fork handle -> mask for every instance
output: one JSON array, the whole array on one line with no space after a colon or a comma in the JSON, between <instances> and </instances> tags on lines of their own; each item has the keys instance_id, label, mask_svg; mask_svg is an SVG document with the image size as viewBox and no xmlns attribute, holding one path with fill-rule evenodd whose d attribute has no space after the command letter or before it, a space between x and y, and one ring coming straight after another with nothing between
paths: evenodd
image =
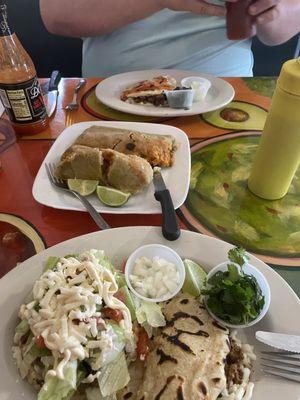
<instances>
[{"instance_id":1,"label":"fork handle","mask_svg":"<svg viewBox=\"0 0 300 400\"><path fill-rule=\"evenodd\" d=\"M81 202L89 213L93 219L94 221L101 230L110 229L110 227L107 223L103 218L96 210L86 198L78 193L74 191L71 192L81 201Z\"/></svg>"},{"instance_id":2,"label":"fork handle","mask_svg":"<svg viewBox=\"0 0 300 400\"><path fill-rule=\"evenodd\" d=\"M73 99L72 98L72 103L77 103L77 96L79 91L82 87L86 85L86 79L80 79L74 90Z\"/></svg>"},{"instance_id":3,"label":"fork handle","mask_svg":"<svg viewBox=\"0 0 300 400\"><path fill-rule=\"evenodd\" d=\"M84 79L80 79L80 80L76 86L74 90L74 94L77 94L82 87L85 86L86 82L86 80Z\"/></svg>"}]
</instances>

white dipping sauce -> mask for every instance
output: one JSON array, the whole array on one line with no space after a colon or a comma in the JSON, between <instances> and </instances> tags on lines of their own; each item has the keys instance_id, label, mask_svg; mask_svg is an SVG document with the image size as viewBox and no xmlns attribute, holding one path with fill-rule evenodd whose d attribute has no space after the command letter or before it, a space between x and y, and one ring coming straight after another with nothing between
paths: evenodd
<instances>
[{"instance_id":1,"label":"white dipping sauce","mask_svg":"<svg viewBox=\"0 0 300 400\"><path fill-rule=\"evenodd\" d=\"M142 296L150 298L158 298L168 296L173 294L179 286L180 280L179 271L175 265L160 257L156 256L152 260L146 257L143 257L136 259L131 273L129 277L133 288Z\"/></svg>"}]
</instances>

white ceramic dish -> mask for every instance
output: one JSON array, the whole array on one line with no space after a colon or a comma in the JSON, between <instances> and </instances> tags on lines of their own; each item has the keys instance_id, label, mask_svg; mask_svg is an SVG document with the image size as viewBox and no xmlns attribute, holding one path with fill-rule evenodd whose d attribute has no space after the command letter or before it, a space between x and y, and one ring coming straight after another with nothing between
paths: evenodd
<instances>
[{"instance_id":1,"label":"white ceramic dish","mask_svg":"<svg viewBox=\"0 0 300 400\"><path fill-rule=\"evenodd\" d=\"M32 387L21 380L11 355L11 347L17 319L18 308L23 302L25 296L31 289L34 282L42 272L42 265L49 256L62 256L72 253L77 253L90 248L102 248L117 266L137 248L146 244L157 243L171 247L183 258L188 258L196 261L208 271L217 265L226 260L228 251L232 246L217 239L184 230L176 242L169 242L163 238L159 227L126 227L96 232L66 241L44 251L24 262L10 272L0 280L0 291L1 295L0 304L0 400L36 400L36 392ZM258 330L278 332L299 335L300 329L300 302L297 296L284 280L271 268L253 256L250 256L250 263L261 271L269 282L272 294L272 301L266 317L254 327L241 331L239 335L245 335L244 339L255 346L255 352L259 356L260 350L267 348L255 339L255 331ZM300 387L298 383L261 374L258 362L254 366L254 378L255 384L253 400L300 400Z\"/></svg>"},{"instance_id":2,"label":"white ceramic dish","mask_svg":"<svg viewBox=\"0 0 300 400\"><path fill-rule=\"evenodd\" d=\"M97 122L93 121L78 123L73 125L64 130L54 143L44 160L39 170L33 185L33 197L40 203L55 208L69 210L86 211L80 202L72 195L55 188L51 185L45 170L45 163L57 163L63 153L75 140L84 130L93 125L112 127L142 131L150 134L161 135L172 135L179 146L174 155L174 163L172 167L162 169L162 174L167 187L171 194L175 209L179 208L185 200L188 192L190 175L190 150L188 138L184 132L178 128L167 125L144 123L120 122ZM154 187L152 183L142 193L132 196L124 206L116 208L106 206L100 202L95 194L87 197L99 213L128 214L132 213L143 214L157 214L161 213L161 204L154 199Z\"/></svg>"},{"instance_id":3,"label":"white ceramic dish","mask_svg":"<svg viewBox=\"0 0 300 400\"><path fill-rule=\"evenodd\" d=\"M243 270L245 274L252 275L256 280L261 290L264 297L265 301L264 305L259 315L254 320L247 324L240 325L236 325L226 322L220 318L219 318L208 308L209 313L219 322L224 325L231 328L247 328L256 324L265 316L270 306L271 300L271 294L270 287L267 280L261 271L260 271L255 267L248 263L243 266ZM207 281L219 271L227 271L227 265L229 264L229 260L218 265L209 272L207 276Z\"/></svg>"},{"instance_id":4,"label":"white ceramic dish","mask_svg":"<svg viewBox=\"0 0 300 400\"><path fill-rule=\"evenodd\" d=\"M233 87L227 82L219 78L193 71L184 71L168 69L159 69L157 70L136 71L115 75L104 80L99 83L96 88L96 96L101 102L110 107L117 110L132 114L148 116L163 117L171 117L193 115L205 113L222 107L229 103L233 98L235 93ZM188 110L174 109L167 107L156 107L152 105L131 104L121 100L120 95L123 90L141 81L150 79L160 75L169 75L175 78L179 87L183 78L191 76L198 76L208 79L211 83L211 87L204 101L196 103Z\"/></svg>"},{"instance_id":5,"label":"white ceramic dish","mask_svg":"<svg viewBox=\"0 0 300 400\"><path fill-rule=\"evenodd\" d=\"M146 301L153 302L159 302L166 301L175 296L181 289L184 283L185 277L185 268L182 260L178 254L172 249L170 247L159 244L150 244L148 245L142 246L135 250L129 257L126 263L125 270L125 278L128 286L136 296ZM157 256L175 265L179 273L179 283L176 291L171 294L156 298L150 298L142 296L138 291L136 291L132 285L130 278L135 262L138 258L145 257L152 259Z\"/></svg>"}]
</instances>

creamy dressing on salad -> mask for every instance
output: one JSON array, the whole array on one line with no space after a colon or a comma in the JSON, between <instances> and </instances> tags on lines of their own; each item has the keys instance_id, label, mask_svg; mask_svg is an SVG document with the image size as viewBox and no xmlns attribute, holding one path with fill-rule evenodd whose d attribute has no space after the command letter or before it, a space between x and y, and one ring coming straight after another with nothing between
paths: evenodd
<instances>
[{"instance_id":1,"label":"creamy dressing on salad","mask_svg":"<svg viewBox=\"0 0 300 400\"><path fill-rule=\"evenodd\" d=\"M83 253L80 260L74 257L61 258L53 270L46 271L35 283L33 289L33 301L28 304L21 305L19 317L27 320L35 338L42 337L47 348L51 350L54 358L54 366L46 373L64 380L64 366L71 360L82 360L91 356L95 357L95 349L101 350L96 358L93 366L95 370L99 369L103 361L103 352L112 348L112 342L114 334L111 326L106 323L102 317L101 309L104 301L106 306L115 310L121 310L123 318L120 325L130 348L134 351L135 345L130 312L124 303L113 296L117 292L118 287L113 273L99 263L92 251ZM89 376L89 381L96 379L96 373L93 377ZM100 325L102 330L97 330Z\"/></svg>"}]
</instances>

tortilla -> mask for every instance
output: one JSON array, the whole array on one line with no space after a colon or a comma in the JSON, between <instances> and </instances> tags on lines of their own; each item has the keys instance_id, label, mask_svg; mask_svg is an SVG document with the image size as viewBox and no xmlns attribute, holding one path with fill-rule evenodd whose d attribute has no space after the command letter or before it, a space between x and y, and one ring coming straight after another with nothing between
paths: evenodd
<instances>
[{"instance_id":1,"label":"tortilla","mask_svg":"<svg viewBox=\"0 0 300 400\"><path fill-rule=\"evenodd\" d=\"M176 148L174 138L171 136L154 135L130 130L114 128L110 128L103 126L91 126L80 135L75 142L75 144L102 149L111 149L126 154L139 156L146 159L152 166L169 167L173 164L173 154Z\"/></svg>"},{"instance_id":2,"label":"tortilla","mask_svg":"<svg viewBox=\"0 0 300 400\"><path fill-rule=\"evenodd\" d=\"M155 106L163 106L168 104L164 92L166 90L173 90L177 87L176 79L172 77L165 75L167 76L159 76L155 77L150 80L146 80L139 82L128 88L123 91L120 96L121 100L129 103L133 103L152 104Z\"/></svg>"},{"instance_id":3,"label":"tortilla","mask_svg":"<svg viewBox=\"0 0 300 400\"><path fill-rule=\"evenodd\" d=\"M200 304L198 299L185 294L174 298L166 305L164 312L167 322L160 335L154 339L154 347L147 359L144 379L138 391L137 400L171 400L175 399L198 400L215 400L226 389L225 362L229 349L228 329L221 326L212 319L204 307Z\"/></svg>"},{"instance_id":4,"label":"tortilla","mask_svg":"<svg viewBox=\"0 0 300 400\"><path fill-rule=\"evenodd\" d=\"M150 164L142 158L134 155L126 155L110 149L101 150L81 145L73 145L65 151L55 171L57 177L65 180L78 178L76 179L98 180L103 184L108 185L125 192L134 193L140 192L151 183L153 176L153 171Z\"/></svg>"}]
</instances>

